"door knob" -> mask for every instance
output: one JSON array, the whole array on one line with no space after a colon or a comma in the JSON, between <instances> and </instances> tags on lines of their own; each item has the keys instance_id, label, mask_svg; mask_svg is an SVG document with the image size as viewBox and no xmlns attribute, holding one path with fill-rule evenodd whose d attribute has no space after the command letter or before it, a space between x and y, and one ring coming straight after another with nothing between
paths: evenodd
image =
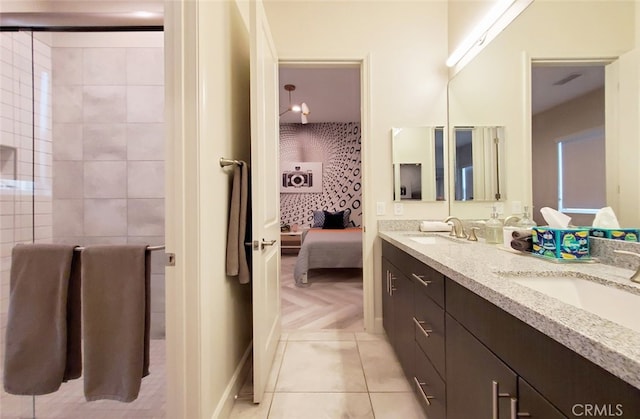
<instances>
[{"instance_id":1,"label":"door knob","mask_svg":"<svg viewBox=\"0 0 640 419\"><path fill-rule=\"evenodd\" d=\"M260 241L255 240L252 242L248 242L244 244L248 246L251 245L253 249L254 250L261 250L265 248L263 247L269 246L273 246L276 242L276 240L274 240L266 241L265 239L261 239L263 240L259 242Z\"/></svg>"}]
</instances>

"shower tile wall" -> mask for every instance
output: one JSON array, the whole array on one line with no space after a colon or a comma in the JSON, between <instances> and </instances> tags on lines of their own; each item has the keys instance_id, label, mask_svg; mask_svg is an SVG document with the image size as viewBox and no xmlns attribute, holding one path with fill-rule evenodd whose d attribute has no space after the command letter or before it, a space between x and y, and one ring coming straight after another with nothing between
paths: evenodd
<instances>
[{"instance_id":1,"label":"shower tile wall","mask_svg":"<svg viewBox=\"0 0 640 419\"><path fill-rule=\"evenodd\" d=\"M53 234L56 241L85 244L133 243L164 244L164 132L163 128L164 100L163 48L159 47L53 47L53 172ZM164 338L164 269L162 252L154 252L152 262L152 338ZM131 34L131 45L135 45L135 34Z\"/></svg>"},{"instance_id":2,"label":"shower tile wall","mask_svg":"<svg viewBox=\"0 0 640 419\"><path fill-rule=\"evenodd\" d=\"M0 359L4 359L4 340L7 318L9 295L9 275L11 263L11 250L18 242L50 242L52 238L52 204L51 200L52 168L51 50L46 41L47 35L34 35L33 52L31 34L24 32L1 32L0 37L0 259ZM37 37L46 38L44 42Z\"/></svg>"}]
</instances>

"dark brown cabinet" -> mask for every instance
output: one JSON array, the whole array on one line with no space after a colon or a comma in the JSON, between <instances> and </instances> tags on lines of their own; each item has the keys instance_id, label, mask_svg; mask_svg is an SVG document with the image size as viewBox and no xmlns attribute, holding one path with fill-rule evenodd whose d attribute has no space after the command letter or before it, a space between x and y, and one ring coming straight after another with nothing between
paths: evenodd
<instances>
[{"instance_id":1,"label":"dark brown cabinet","mask_svg":"<svg viewBox=\"0 0 640 419\"><path fill-rule=\"evenodd\" d=\"M515 317L388 242L382 241L383 293L383 325L419 401L430 419L510 419L514 418L551 419L577 419L585 417L615 417L640 419L640 390L624 382L607 371Z\"/></svg>"},{"instance_id":2,"label":"dark brown cabinet","mask_svg":"<svg viewBox=\"0 0 640 419\"><path fill-rule=\"evenodd\" d=\"M446 318L447 338L446 348L447 358L446 364L448 389L447 393L448 419L466 419L474 417L481 418L509 419L509 402L511 397L516 397L517 389L517 375L506 365L451 317L447 314Z\"/></svg>"},{"instance_id":3,"label":"dark brown cabinet","mask_svg":"<svg viewBox=\"0 0 640 419\"><path fill-rule=\"evenodd\" d=\"M456 414L460 397L461 381L474 381L481 373L471 368L467 374L457 365L466 359L467 363L479 353L490 353L517 375L517 393L513 392L514 382L499 382L499 392L510 394L503 399L510 403L514 399L517 413L528 414L533 418L555 419L560 418L605 417L640 418L640 391L595 364L464 287L451 280L446 281L447 332L446 343L447 371L447 407L449 419L463 418ZM502 419L505 403L500 397L500 414ZM488 386L486 382L476 384L486 392ZM464 392L475 393L467 387ZM473 399L473 403L487 403ZM593 412L607 412L595 416ZM468 379L461 375L475 376ZM462 335L466 338L455 338Z\"/></svg>"},{"instance_id":4,"label":"dark brown cabinet","mask_svg":"<svg viewBox=\"0 0 640 419\"><path fill-rule=\"evenodd\" d=\"M546 419L567 419L557 409L521 378L506 364L451 317L447 315L446 321L447 333L447 377L448 389L447 393L448 419L464 419L472 417L484 418L509 419L520 417L526 417Z\"/></svg>"},{"instance_id":5,"label":"dark brown cabinet","mask_svg":"<svg viewBox=\"0 0 640 419\"><path fill-rule=\"evenodd\" d=\"M407 377L411 377L413 373L414 355L414 347L413 324L412 322L414 301L413 300L413 283L393 264L389 260L383 259L383 265L385 270L386 282L386 286L383 295L383 310L386 314L383 317L383 325L403 369Z\"/></svg>"},{"instance_id":6,"label":"dark brown cabinet","mask_svg":"<svg viewBox=\"0 0 640 419\"><path fill-rule=\"evenodd\" d=\"M444 379L445 363L444 285L444 278L441 274L391 245L383 241L383 252L382 265L384 281L383 286L383 326L407 377L415 391L418 400L422 405L430 419L446 419L446 388Z\"/></svg>"}]
</instances>

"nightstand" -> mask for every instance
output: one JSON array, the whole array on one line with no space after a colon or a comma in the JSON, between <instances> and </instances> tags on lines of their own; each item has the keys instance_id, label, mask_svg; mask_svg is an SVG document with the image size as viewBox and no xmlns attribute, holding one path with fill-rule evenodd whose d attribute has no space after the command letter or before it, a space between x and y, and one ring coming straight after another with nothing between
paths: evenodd
<instances>
[{"instance_id":1,"label":"nightstand","mask_svg":"<svg viewBox=\"0 0 640 419\"><path fill-rule=\"evenodd\" d=\"M281 251L293 251L297 252L301 249L302 235L302 231L294 232L291 231L287 232L281 232Z\"/></svg>"}]
</instances>

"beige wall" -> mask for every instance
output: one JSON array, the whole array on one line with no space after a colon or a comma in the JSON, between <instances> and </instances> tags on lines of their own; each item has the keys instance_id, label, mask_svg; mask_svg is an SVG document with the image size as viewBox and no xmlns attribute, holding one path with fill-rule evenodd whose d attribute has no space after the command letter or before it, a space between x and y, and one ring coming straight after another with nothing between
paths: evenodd
<instances>
[{"instance_id":1,"label":"beige wall","mask_svg":"<svg viewBox=\"0 0 640 419\"><path fill-rule=\"evenodd\" d=\"M453 78L450 83L449 108L450 125L505 125L506 174L506 191L505 214L510 214L512 201L518 201L523 205L528 205L532 202L531 187L532 173L531 158L530 59L617 57L634 47L634 4L629 2L583 2L578 9L572 1L536 1L524 12L498 37ZM489 206L487 202L469 203L459 203L451 202L451 214L466 218L486 218Z\"/></svg>"},{"instance_id":2,"label":"beige wall","mask_svg":"<svg viewBox=\"0 0 640 419\"><path fill-rule=\"evenodd\" d=\"M220 168L217 160L221 157L249 160L250 119L249 110L249 46L248 31L233 1L168 2L165 20L165 39L167 97L168 152L173 156L167 160L167 251L176 253L176 266L167 270L167 348L168 376L167 391L169 403L167 417L203 419L227 417L242 379L241 368L250 352L251 324L250 286L238 284L237 279L225 276L225 249L231 176L228 169Z\"/></svg>"},{"instance_id":3,"label":"beige wall","mask_svg":"<svg viewBox=\"0 0 640 419\"><path fill-rule=\"evenodd\" d=\"M539 209L546 206L553 208L558 208L558 191L557 142L563 138L592 128L603 127L605 122L604 87L562 104L533 116L532 121L532 164L534 171L532 178L534 219L539 225L545 225L544 221L540 215ZM593 215L577 214L569 214L572 218L572 225L592 225ZM593 169L593 165L600 161L604 166L604 152L592 165L585 166L585 170ZM603 177L601 188L605 183Z\"/></svg>"}]
</instances>

